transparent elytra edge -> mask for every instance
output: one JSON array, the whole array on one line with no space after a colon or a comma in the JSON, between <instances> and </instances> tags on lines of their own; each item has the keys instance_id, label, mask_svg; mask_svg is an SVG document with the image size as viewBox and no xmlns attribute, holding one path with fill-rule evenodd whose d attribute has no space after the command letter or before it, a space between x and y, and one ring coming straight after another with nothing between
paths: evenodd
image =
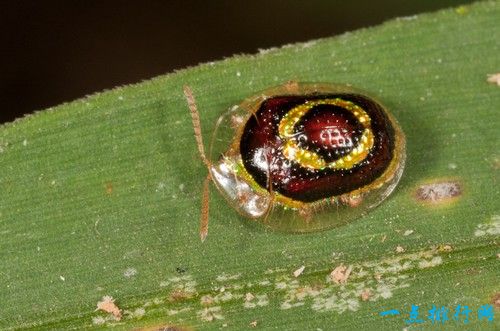
<instances>
[{"instance_id":1,"label":"transparent elytra edge","mask_svg":"<svg viewBox=\"0 0 500 331\"><path fill-rule=\"evenodd\" d=\"M238 105L232 107L218 119L211 141L209 156L212 166L210 170L214 182L217 188L226 199L244 218L259 222L274 230L289 232L308 232L328 229L346 224L362 216L378 205L389 196L396 186L402 175L406 158L404 134L396 120L382 103L370 96L368 97L376 102L383 108L394 130L394 146L393 159L383 174L371 183L344 195L331 197L309 203L301 203L300 207L291 208L274 200L269 192L257 185L247 181L240 176L242 166L240 151L240 139L247 121L258 110L261 103L266 99L274 96L305 95L344 93L351 93L360 94L367 97L367 94L349 86L323 83L291 83L268 89L252 97L246 99Z\"/></svg>"}]
</instances>

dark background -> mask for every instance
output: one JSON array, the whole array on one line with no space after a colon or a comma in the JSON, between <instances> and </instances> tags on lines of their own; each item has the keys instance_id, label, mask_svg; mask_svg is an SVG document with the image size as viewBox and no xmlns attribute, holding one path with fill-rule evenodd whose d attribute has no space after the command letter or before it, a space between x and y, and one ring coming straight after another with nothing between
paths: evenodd
<instances>
[{"instance_id":1,"label":"dark background","mask_svg":"<svg viewBox=\"0 0 500 331\"><path fill-rule=\"evenodd\" d=\"M350 30L378 24L393 17L410 15L471 2L455 0L384 0L353 0L349 1L333 0L266 0L234 0L134 1L39 1L11 1L0 8L0 123L10 121L34 110L38 110L116 86L135 82L203 62L213 61L239 53L255 53L258 49L335 35Z\"/></svg>"}]
</instances>

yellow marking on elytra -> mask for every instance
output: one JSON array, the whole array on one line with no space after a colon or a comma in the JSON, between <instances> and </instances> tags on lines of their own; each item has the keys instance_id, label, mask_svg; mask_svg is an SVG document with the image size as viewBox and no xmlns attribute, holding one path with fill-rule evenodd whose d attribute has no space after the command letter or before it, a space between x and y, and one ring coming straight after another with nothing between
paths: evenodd
<instances>
[{"instance_id":1,"label":"yellow marking on elytra","mask_svg":"<svg viewBox=\"0 0 500 331\"><path fill-rule=\"evenodd\" d=\"M281 120L278 127L278 131L281 138L285 141L283 153L286 158L292 161L298 162L301 166L313 169L323 169L327 168L336 169L350 169L365 159L372 148L374 144L374 136L372 131L370 118L366 112L359 106L349 101L343 100L339 98L327 99L322 100L308 101L290 110ZM314 107L319 105L335 105L351 111L364 128L359 144L348 154L335 161L327 162L320 156L317 153L303 149L298 145L294 129L296 125L304 115Z\"/></svg>"}]
</instances>

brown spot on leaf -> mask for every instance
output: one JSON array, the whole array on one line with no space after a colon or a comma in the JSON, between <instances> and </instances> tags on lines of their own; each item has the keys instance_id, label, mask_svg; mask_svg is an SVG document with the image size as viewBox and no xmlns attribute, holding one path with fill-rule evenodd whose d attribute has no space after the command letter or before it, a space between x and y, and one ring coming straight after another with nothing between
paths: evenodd
<instances>
[{"instance_id":1,"label":"brown spot on leaf","mask_svg":"<svg viewBox=\"0 0 500 331\"><path fill-rule=\"evenodd\" d=\"M500 292L497 293L496 292L491 301L491 302L495 308L496 309L500 309Z\"/></svg>"},{"instance_id":2,"label":"brown spot on leaf","mask_svg":"<svg viewBox=\"0 0 500 331\"><path fill-rule=\"evenodd\" d=\"M419 185L415 191L415 197L418 201L423 202L430 205L439 205L456 200L456 199L462 195L463 191L462 185L457 180L441 179L436 180Z\"/></svg>"},{"instance_id":3,"label":"brown spot on leaf","mask_svg":"<svg viewBox=\"0 0 500 331\"><path fill-rule=\"evenodd\" d=\"M105 191L107 195L111 195L113 192L113 186L112 182L106 182L105 185Z\"/></svg>"}]
</instances>

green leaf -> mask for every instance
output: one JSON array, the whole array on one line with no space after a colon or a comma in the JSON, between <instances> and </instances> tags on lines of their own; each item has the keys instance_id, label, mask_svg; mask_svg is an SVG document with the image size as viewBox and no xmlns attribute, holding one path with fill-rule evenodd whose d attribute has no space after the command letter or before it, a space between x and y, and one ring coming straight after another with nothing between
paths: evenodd
<instances>
[{"instance_id":1,"label":"green leaf","mask_svg":"<svg viewBox=\"0 0 500 331\"><path fill-rule=\"evenodd\" d=\"M0 235L0 327L5 329L24 328L56 329L114 327L121 330L135 327L176 326L181 329L245 329L254 321L259 329L403 329L412 305L419 305L424 327L433 327L427 315L432 306L449 308L448 319L442 326L453 329L463 326L463 318L453 321L456 305L467 305L471 310L469 326L480 329L499 327L498 317L490 323L476 315L481 305L496 303L497 316L499 292L498 241L500 222L498 196L500 87L487 82L487 75L500 71L500 2L482 2L466 7L394 20L380 26L338 36L237 57L184 70L135 85L118 88L41 112L0 127ZM297 235L267 231L242 218L212 189L210 234L203 245L197 237L202 183L207 172L198 155L187 105L181 87L188 83L196 95L206 142L221 112L251 95L289 80L351 84L376 96L392 111L406 133L408 159L401 183L387 201L364 217L348 225L325 232ZM105 296L112 296L124 316L117 322L111 314L96 310L97 303ZM329 273L341 264L352 270L345 284L328 281ZM443 201L419 202L418 197L436 199L450 193L456 196ZM399 316L380 316L380 312L397 308ZM305 265L303 273L295 279L292 272Z\"/></svg>"}]
</instances>

